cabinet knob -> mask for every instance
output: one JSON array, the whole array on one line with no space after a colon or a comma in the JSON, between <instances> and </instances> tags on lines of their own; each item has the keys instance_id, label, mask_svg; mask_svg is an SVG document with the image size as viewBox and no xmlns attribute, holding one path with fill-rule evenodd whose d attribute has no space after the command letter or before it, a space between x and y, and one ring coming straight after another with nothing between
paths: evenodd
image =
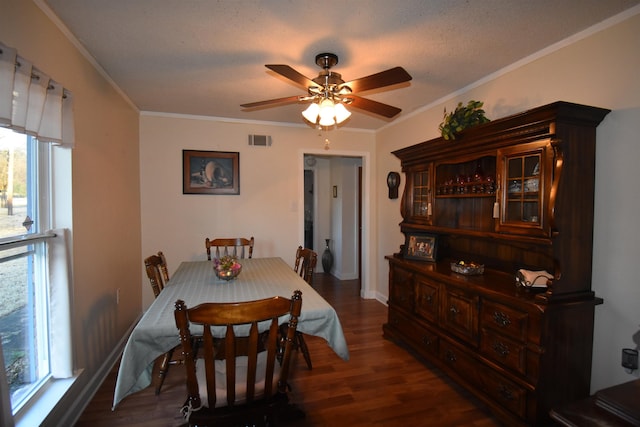
<instances>
[{"instance_id":1,"label":"cabinet knob","mask_svg":"<svg viewBox=\"0 0 640 427\"><path fill-rule=\"evenodd\" d=\"M456 362L457 360L457 359L454 353L450 350L448 350L445 355L446 359L451 362Z\"/></svg>"},{"instance_id":2,"label":"cabinet knob","mask_svg":"<svg viewBox=\"0 0 640 427\"><path fill-rule=\"evenodd\" d=\"M427 346L431 346L432 342L431 338L427 336L423 337L423 343Z\"/></svg>"},{"instance_id":3,"label":"cabinet knob","mask_svg":"<svg viewBox=\"0 0 640 427\"><path fill-rule=\"evenodd\" d=\"M456 315L460 312L459 309L456 308L458 307L452 306L449 309L450 313L454 314L452 315Z\"/></svg>"},{"instance_id":4,"label":"cabinet knob","mask_svg":"<svg viewBox=\"0 0 640 427\"><path fill-rule=\"evenodd\" d=\"M497 341L498 342L494 342L492 348L493 346L494 351L500 356L504 357L508 356L510 352L509 347L505 344L501 342Z\"/></svg>"},{"instance_id":5,"label":"cabinet knob","mask_svg":"<svg viewBox=\"0 0 640 427\"><path fill-rule=\"evenodd\" d=\"M514 395L512 390L508 387L504 385L500 385L498 390L499 394L503 399L508 400L512 400L514 399Z\"/></svg>"},{"instance_id":6,"label":"cabinet knob","mask_svg":"<svg viewBox=\"0 0 640 427\"><path fill-rule=\"evenodd\" d=\"M498 311L495 311L493 315L494 321L499 325L503 327L510 326L511 322L508 315L502 312Z\"/></svg>"}]
</instances>

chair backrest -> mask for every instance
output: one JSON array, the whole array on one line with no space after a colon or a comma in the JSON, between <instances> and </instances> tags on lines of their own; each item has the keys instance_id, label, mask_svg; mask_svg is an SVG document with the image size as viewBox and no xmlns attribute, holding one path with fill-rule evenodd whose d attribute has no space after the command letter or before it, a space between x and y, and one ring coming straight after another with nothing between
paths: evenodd
<instances>
[{"instance_id":1,"label":"chair backrest","mask_svg":"<svg viewBox=\"0 0 640 427\"><path fill-rule=\"evenodd\" d=\"M162 251L160 251L155 255L151 255L144 260L147 275L154 293L156 298L169 280L168 268L166 259Z\"/></svg>"},{"instance_id":2,"label":"chair backrest","mask_svg":"<svg viewBox=\"0 0 640 427\"><path fill-rule=\"evenodd\" d=\"M239 420L246 420L247 414L256 413L273 406L274 402L286 401L287 385L292 346L302 305L301 291L297 290L290 299L279 296L260 300L234 303L204 303L189 309L181 299L175 303L175 321L179 330L186 370L188 398L184 410L190 420L190 424L194 422L193 417L213 420L224 412L225 421L231 411L236 411ZM281 338L278 331L279 318L289 314L287 333L281 365L276 362ZM211 326L223 326L227 329L224 338L213 338ZM193 336L190 328L194 329L195 336L202 337L198 345L198 357L194 358ZM262 327L265 331L259 331L259 321Z\"/></svg>"},{"instance_id":3,"label":"chair backrest","mask_svg":"<svg viewBox=\"0 0 640 427\"><path fill-rule=\"evenodd\" d=\"M248 239L244 238L220 238L212 239L206 238L205 243L207 254L207 259L211 261L211 248L215 248L215 258L220 258L226 255L232 255L241 258L252 258L252 254L254 245L254 236Z\"/></svg>"},{"instance_id":4,"label":"chair backrest","mask_svg":"<svg viewBox=\"0 0 640 427\"><path fill-rule=\"evenodd\" d=\"M311 285L313 278L313 274L315 270L317 262L317 253L310 249L299 246L296 252L296 256L295 260L294 269L305 281Z\"/></svg>"}]
</instances>

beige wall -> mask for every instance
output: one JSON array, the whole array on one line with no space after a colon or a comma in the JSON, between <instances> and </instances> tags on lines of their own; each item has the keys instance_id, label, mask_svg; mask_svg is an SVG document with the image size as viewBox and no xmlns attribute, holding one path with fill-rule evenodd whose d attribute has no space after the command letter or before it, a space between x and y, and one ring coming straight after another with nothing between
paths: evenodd
<instances>
[{"instance_id":1,"label":"beige wall","mask_svg":"<svg viewBox=\"0 0 640 427\"><path fill-rule=\"evenodd\" d=\"M75 387L83 387L91 380L141 313L141 296L138 288L141 262L139 165L138 146L138 112L128 104L79 52L32 1L16 0L0 0L0 40L7 45L18 49L19 53L73 92L75 111L76 145L72 154L72 212L63 213L59 223L66 224L73 220L73 318L76 367L86 369ZM136 290L128 293L116 306L116 288ZM77 391L70 397L76 401Z\"/></svg>"},{"instance_id":2,"label":"beige wall","mask_svg":"<svg viewBox=\"0 0 640 427\"><path fill-rule=\"evenodd\" d=\"M637 218L640 207L638 193L640 150L637 131L640 120L640 83L637 76L640 65L640 8L636 7L621 23L602 30L558 49L552 49L545 55L514 67L473 88L464 89L451 98L432 106L404 121L395 122L377 135L379 181L388 170L400 170L399 161L389 152L438 136L437 126L442 120L442 108L453 109L459 100L465 103L470 99L483 100L489 117L494 119L559 100L581 103L611 109L611 113L606 117L597 130L598 139L596 169L593 288L598 296L604 298L604 305L597 307L593 358L592 391L640 377L638 371L629 376L621 366L621 348L640 346L640 287L638 283L637 258L640 235ZM380 222L378 246L380 254L389 254L399 249L403 237L394 225L400 223L399 202L381 199L378 207ZM381 280L378 290L386 295L387 290L382 280L388 267L381 262L378 275Z\"/></svg>"},{"instance_id":3,"label":"beige wall","mask_svg":"<svg viewBox=\"0 0 640 427\"><path fill-rule=\"evenodd\" d=\"M323 155L368 157L370 165L374 163L374 134L370 132L337 130L326 135L331 139L330 150L324 151L324 136L318 136L318 131L305 126L275 126L260 124L229 122L198 118L143 114L140 121L140 170L142 217L142 254L152 254L162 249L168 259L170 272L175 271L181 261L206 259L204 241L206 237L254 236L255 240L254 256L265 257L278 256L293 265L296 247L304 243L303 226L303 153ZM182 195L182 153L184 149L194 150L239 152L240 166L240 195ZM273 143L271 147L253 147L248 145L248 134L271 135ZM139 274L145 308L151 303L153 297L147 280ZM375 192L367 189L364 195L364 204L374 206L376 202Z\"/></svg>"}]
</instances>

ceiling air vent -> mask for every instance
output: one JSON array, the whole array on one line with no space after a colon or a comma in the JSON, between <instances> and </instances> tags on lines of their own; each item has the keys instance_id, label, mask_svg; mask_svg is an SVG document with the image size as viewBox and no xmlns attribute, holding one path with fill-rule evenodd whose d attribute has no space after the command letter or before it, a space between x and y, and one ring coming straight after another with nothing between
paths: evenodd
<instances>
[{"instance_id":1,"label":"ceiling air vent","mask_svg":"<svg viewBox=\"0 0 640 427\"><path fill-rule=\"evenodd\" d=\"M272 140L271 136L267 135L249 135L248 138L248 142L250 146L259 146L268 147L272 145Z\"/></svg>"}]
</instances>

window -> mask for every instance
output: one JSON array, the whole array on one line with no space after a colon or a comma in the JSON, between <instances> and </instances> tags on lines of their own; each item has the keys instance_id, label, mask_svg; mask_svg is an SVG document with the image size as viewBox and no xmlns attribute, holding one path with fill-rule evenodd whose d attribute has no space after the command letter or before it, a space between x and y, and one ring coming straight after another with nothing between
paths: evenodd
<instances>
[{"instance_id":1,"label":"window","mask_svg":"<svg viewBox=\"0 0 640 427\"><path fill-rule=\"evenodd\" d=\"M49 144L39 144L35 138L0 128L0 330L6 375L9 388L12 411L17 412L27 401L51 376L49 313L50 292L48 273L47 238L43 231L48 229L50 224L49 193Z\"/></svg>"},{"instance_id":2,"label":"window","mask_svg":"<svg viewBox=\"0 0 640 427\"><path fill-rule=\"evenodd\" d=\"M28 60L18 55L17 49L0 44L0 334L2 338L1 354L5 369L0 372L0 425L39 425L74 381L71 336L70 288L71 284L69 238L72 221L71 198L71 149L74 141L73 98L71 93Z\"/></svg>"}]
</instances>

